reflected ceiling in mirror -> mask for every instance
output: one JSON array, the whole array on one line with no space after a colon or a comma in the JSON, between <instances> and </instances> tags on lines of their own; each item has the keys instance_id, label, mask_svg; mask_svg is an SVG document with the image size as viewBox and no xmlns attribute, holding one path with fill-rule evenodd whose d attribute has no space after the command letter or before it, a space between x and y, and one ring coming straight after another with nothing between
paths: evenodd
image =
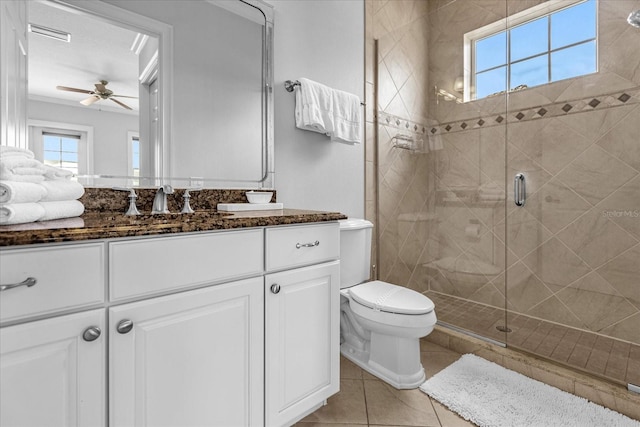
<instances>
[{"instance_id":1,"label":"reflected ceiling in mirror","mask_svg":"<svg viewBox=\"0 0 640 427\"><path fill-rule=\"evenodd\" d=\"M40 3L31 10L30 22L71 34L72 43L67 43L34 34L29 58L31 73L29 119L42 128L60 122L79 132L86 130L94 145L80 154L88 157L83 184L98 186L151 186L169 182L177 186L198 186L224 188L252 188L273 186L273 123L271 83L272 79L272 8L262 1L146 0L86 2L75 0L57 0ZM83 50L75 59L67 55L71 45L78 46L84 38ZM131 98L114 98L103 88ZM137 138L138 153L132 151L132 137ZM98 53L99 59L91 59L88 52ZM147 72L154 60L156 73ZM84 118L90 112L97 116L92 119ZM156 76L157 88L150 86ZM134 52L142 46L142 52Z\"/></svg>"}]
</instances>

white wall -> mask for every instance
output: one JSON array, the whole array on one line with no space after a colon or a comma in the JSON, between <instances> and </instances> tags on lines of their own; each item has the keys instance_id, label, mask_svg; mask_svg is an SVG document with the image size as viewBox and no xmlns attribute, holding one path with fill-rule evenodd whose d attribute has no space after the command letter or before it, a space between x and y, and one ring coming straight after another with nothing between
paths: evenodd
<instances>
[{"instance_id":1,"label":"white wall","mask_svg":"<svg viewBox=\"0 0 640 427\"><path fill-rule=\"evenodd\" d=\"M278 201L284 203L285 207L342 212L351 217L364 218L364 144L350 145L332 142L324 135L295 128L294 116L295 96L284 89L284 81L305 77L335 88L356 94L364 101L364 0L266 0L275 7L274 53L275 59L274 73L275 93L275 179Z\"/></svg>"},{"instance_id":2,"label":"white wall","mask_svg":"<svg viewBox=\"0 0 640 427\"><path fill-rule=\"evenodd\" d=\"M29 100L28 105L28 119L67 123L86 126L92 126L94 130L93 155L94 161L94 174L123 175L128 175L128 131L138 132L138 115L122 114L83 107L76 107L45 102Z\"/></svg>"}]
</instances>

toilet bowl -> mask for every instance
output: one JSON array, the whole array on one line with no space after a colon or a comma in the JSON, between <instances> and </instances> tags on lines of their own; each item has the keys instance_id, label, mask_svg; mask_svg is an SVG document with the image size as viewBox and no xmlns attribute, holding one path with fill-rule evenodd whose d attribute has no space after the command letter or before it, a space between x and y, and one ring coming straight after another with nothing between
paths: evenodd
<instances>
[{"instance_id":1,"label":"toilet bowl","mask_svg":"<svg viewBox=\"0 0 640 427\"><path fill-rule=\"evenodd\" d=\"M341 318L340 322L342 355L366 371L399 389L409 389L418 387L426 378L421 362L419 339L431 333L437 321L433 302L425 296L413 290L381 281L368 281L369 271L371 232L373 226L369 221L348 219L341 221Z\"/></svg>"}]
</instances>

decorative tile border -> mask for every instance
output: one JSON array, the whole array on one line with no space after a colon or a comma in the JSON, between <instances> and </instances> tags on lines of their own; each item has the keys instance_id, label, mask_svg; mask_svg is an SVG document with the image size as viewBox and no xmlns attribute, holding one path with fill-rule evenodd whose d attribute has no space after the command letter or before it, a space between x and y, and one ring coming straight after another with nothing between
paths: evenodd
<instances>
[{"instance_id":1,"label":"decorative tile border","mask_svg":"<svg viewBox=\"0 0 640 427\"><path fill-rule=\"evenodd\" d=\"M529 121L544 118L556 117L635 104L640 104L640 87L635 87L624 91L569 101L558 102L510 112L496 113L486 116L471 118L431 125L418 123L388 114L382 111L378 111L378 123L402 130L432 136L454 133L501 125L506 119L506 123L515 123Z\"/></svg>"}]
</instances>

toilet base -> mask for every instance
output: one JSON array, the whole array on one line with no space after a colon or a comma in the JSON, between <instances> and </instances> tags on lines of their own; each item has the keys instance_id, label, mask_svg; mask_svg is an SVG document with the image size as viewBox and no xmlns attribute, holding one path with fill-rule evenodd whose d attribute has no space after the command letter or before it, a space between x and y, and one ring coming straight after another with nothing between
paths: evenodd
<instances>
[{"instance_id":1,"label":"toilet base","mask_svg":"<svg viewBox=\"0 0 640 427\"><path fill-rule=\"evenodd\" d=\"M372 332L371 351L364 351L354 346L347 340L341 344L341 354L361 368L398 389L413 389L419 387L426 379L425 373L420 360L419 339L411 339L395 337Z\"/></svg>"}]
</instances>

